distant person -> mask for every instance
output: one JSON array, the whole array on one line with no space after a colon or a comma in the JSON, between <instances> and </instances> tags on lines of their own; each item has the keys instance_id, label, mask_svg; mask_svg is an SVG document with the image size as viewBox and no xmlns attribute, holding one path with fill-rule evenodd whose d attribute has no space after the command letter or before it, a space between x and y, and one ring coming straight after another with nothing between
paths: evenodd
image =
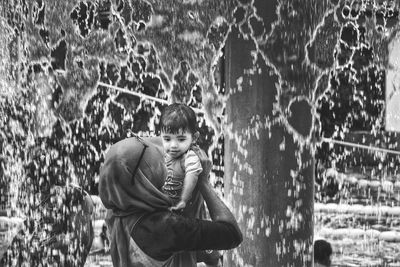
<instances>
[{"instance_id":1,"label":"distant person","mask_svg":"<svg viewBox=\"0 0 400 267\"><path fill-rule=\"evenodd\" d=\"M331 260L332 248L330 243L325 240L316 240L314 243L314 266L317 267L330 267L331 265Z\"/></svg>"},{"instance_id":2,"label":"distant person","mask_svg":"<svg viewBox=\"0 0 400 267\"><path fill-rule=\"evenodd\" d=\"M197 129L196 113L187 105L179 103L175 103L166 107L163 112L160 119L161 135L164 151L164 156L167 169L167 176L164 184L162 188L165 193L170 197L174 204L170 210L182 210L186 207L194 189L197 184L199 174L203 171L200 160L195 151L199 149L196 143L199 136Z\"/></svg>"}]
</instances>

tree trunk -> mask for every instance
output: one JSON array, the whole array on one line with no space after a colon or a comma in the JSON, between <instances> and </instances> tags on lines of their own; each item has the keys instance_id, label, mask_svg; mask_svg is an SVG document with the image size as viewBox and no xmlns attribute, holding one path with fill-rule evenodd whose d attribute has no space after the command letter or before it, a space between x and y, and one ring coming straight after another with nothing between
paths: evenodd
<instances>
[{"instance_id":1,"label":"tree trunk","mask_svg":"<svg viewBox=\"0 0 400 267\"><path fill-rule=\"evenodd\" d=\"M264 57L258 51L255 42L250 38L246 40L235 26L229 35L225 49L226 60L225 68L227 95L226 110L227 118L225 130L225 195L233 210L244 236L244 240L240 247L227 253L224 258L225 266L260 266L264 267L299 266L312 266L313 216L314 172L314 161L309 145L304 145L298 133L311 132L312 114L307 103L300 101L292 105L290 118L286 119L279 111L276 106L282 94L277 87L278 78L273 69L267 65ZM267 10L275 10L275 5L268 1L265 5ZM291 123L297 125L295 130L291 127ZM271 24L264 27L269 28Z\"/></svg>"}]
</instances>

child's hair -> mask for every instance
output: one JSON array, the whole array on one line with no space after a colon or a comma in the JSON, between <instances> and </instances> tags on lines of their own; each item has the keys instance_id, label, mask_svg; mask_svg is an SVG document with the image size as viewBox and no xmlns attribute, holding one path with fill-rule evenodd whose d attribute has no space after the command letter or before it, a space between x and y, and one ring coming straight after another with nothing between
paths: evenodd
<instances>
[{"instance_id":1,"label":"child's hair","mask_svg":"<svg viewBox=\"0 0 400 267\"><path fill-rule=\"evenodd\" d=\"M184 104L180 103L175 103L166 107L163 112L160 119L161 132L173 134L177 134L183 131L188 131L193 134L197 132L197 124L196 115L194 111L188 106Z\"/></svg>"}]
</instances>

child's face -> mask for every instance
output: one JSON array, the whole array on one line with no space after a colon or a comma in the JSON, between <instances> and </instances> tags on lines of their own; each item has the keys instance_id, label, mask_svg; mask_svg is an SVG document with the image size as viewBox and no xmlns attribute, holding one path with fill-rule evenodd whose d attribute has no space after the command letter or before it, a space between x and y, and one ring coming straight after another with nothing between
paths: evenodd
<instances>
[{"instance_id":1,"label":"child's face","mask_svg":"<svg viewBox=\"0 0 400 267\"><path fill-rule=\"evenodd\" d=\"M164 150L169 156L173 158L177 158L179 157L186 152L187 152L190 147L191 144L195 141L193 136L191 132L186 131L182 131L177 134L174 134L162 132L161 136L162 136Z\"/></svg>"}]
</instances>

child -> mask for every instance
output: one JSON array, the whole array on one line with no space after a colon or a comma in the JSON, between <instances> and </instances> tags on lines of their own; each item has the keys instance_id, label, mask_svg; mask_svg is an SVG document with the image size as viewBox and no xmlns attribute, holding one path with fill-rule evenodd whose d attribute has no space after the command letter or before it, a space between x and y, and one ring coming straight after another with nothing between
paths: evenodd
<instances>
[{"instance_id":1,"label":"child","mask_svg":"<svg viewBox=\"0 0 400 267\"><path fill-rule=\"evenodd\" d=\"M199 134L197 127L196 114L191 108L184 104L176 103L166 107L161 117L161 134L165 155L165 162L167 167L168 173L165 183L162 190L174 201L174 206L170 210L180 210L185 208L197 183L198 175L203 171L200 160L193 150L199 149L196 144Z\"/></svg>"}]
</instances>

